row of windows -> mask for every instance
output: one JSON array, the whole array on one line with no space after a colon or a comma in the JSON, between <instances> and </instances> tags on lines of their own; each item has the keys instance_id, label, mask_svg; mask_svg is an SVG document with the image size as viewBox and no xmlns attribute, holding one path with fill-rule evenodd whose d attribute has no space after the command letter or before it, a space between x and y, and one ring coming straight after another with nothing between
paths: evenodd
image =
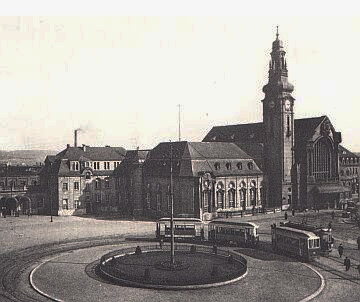
<instances>
[{"instance_id":1,"label":"row of windows","mask_svg":"<svg viewBox=\"0 0 360 302\"><path fill-rule=\"evenodd\" d=\"M342 158L341 161L342 164L359 164L359 158Z\"/></svg>"},{"instance_id":2,"label":"row of windows","mask_svg":"<svg viewBox=\"0 0 360 302\"><path fill-rule=\"evenodd\" d=\"M87 162L83 163L82 161L81 166L83 167L90 167L94 169L95 170L100 170L100 162L96 161L97 162ZM71 165L71 169L75 171L79 171L80 167L80 163L78 162L72 162ZM111 164L108 160L107 162L103 162L103 164L102 166L104 170L110 170L110 164ZM117 161L118 162L113 162L113 169L114 169L121 163Z\"/></svg>"},{"instance_id":3,"label":"row of windows","mask_svg":"<svg viewBox=\"0 0 360 302\"><path fill-rule=\"evenodd\" d=\"M67 199L63 199L62 205L62 209L67 210L71 209L71 205L69 204L69 200ZM83 203L79 200L74 200L74 205L73 205L74 207L72 208L77 209L83 208Z\"/></svg>"},{"instance_id":4,"label":"row of windows","mask_svg":"<svg viewBox=\"0 0 360 302\"><path fill-rule=\"evenodd\" d=\"M8 186L11 187L15 186L16 185L24 186L28 185L28 181L24 180L19 180L17 185L15 180L11 180L9 181L8 182ZM31 185L36 185L39 183L35 180L32 180L31 183ZM0 187L5 187L5 182L0 182Z\"/></svg>"},{"instance_id":5,"label":"row of windows","mask_svg":"<svg viewBox=\"0 0 360 302\"><path fill-rule=\"evenodd\" d=\"M95 189L101 189L101 179L97 179L94 181L95 185ZM64 192L65 191L69 190L69 186L67 182L65 182L62 184L62 188ZM104 187L106 188L110 188L110 183L109 179L105 179L104 182ZM79 190L79 182L74 182L74 190ZM89 184L86 184L85 189L85 190L89 190Z\"/></svg>"},{"instance_id":6,"label":"row of windows","mask_svg":"<svg viewBox=\"0 0 360 302\"><path fill-rule=\"evenodd\" d=\"M232 164L231 162L227 162L226 164L225 162L225 166L227 170L231 170L232 168ZM243 168L242 162L238 162L236 165L236 166L238 170L242 170ZM221 168L221 167L220 163L217 162L214 164L215 170L220 170ZM247 165L249 170L252 170L253 168L254 167L252 162L248 162Z\"/></svg>"},{"instance_id":7,"label":"row of windows","mask_svg":"<svg viewBox=\"0 0 360 302\"><path fill-rule=\"evenodd\" d=\"M340 171L340 175L343 176L346 174L346 176L354 175L358 175L358 168L354 168L354 167L352 168L347 168L344 173L344 170L342 170Z\"/></svg>"}]
</instances>

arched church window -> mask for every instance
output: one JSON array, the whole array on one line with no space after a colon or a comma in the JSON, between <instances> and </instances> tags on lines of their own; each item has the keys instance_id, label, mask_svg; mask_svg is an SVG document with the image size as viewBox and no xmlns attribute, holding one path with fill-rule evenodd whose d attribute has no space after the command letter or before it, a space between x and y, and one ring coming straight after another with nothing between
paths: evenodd
<instances>
[{"instance_id":1,"label":"arched church window","mask_svg":"<svg viewBox=\"0 0 360 302\"><path fill-rule=\"evenodd\" d=\"M334 159L332 155L333 153L333 148L331 143L328 137L324 137L317 141L314 147L313 153L313 157L311 169L316 181L317 180L324 180L331 179L335 170L335 166L336 164Z\"/></svg>"}]
</instances>

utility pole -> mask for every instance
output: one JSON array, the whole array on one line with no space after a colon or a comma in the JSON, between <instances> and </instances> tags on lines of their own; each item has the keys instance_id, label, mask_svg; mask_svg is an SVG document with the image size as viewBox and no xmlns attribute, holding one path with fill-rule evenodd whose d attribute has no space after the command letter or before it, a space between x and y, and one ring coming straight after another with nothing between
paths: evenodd
<instances>
[{"instance_id":1,"label":"utility pole","mask_svg":"<svg viewBox=\"0 0 360 302\"><path fill-rule=\"evenodd\" d=\"M172 147L172 143L170 140L170 189L171 209L170 225L171 235L171 252L170 263L170 267L174 267L175 265L175 261L174 242L174 213L173 188L173 172Z\"/></svg>"},{"instance_id":2,"label":"utility pole","mask_svg":"<svg viewBox=\"0 0 360 302\"><path fill-rule=\"evenodd\" d=\"M178 112L178 127L179 141L181 141L181 128L180 124L181 126L180 120L181 122L180 117L180 104L178 104L178 109L179 107Z\"/></svg>"}]
</instances>

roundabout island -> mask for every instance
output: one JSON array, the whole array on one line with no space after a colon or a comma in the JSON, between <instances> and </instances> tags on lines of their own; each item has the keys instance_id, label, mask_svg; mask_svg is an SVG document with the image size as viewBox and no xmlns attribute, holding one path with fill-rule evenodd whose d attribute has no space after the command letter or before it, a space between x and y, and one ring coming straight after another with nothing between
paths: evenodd
<instances>
[{"instance_id":1,"label":"roundabout island","mask_svg":"<svg viewBox=\"0 0 360 302\"><path fill-rule=\"evenodd\" d=\"M176 290L195 289L214 287L229 284L237 281L246 276L247 270L247 261L243 256L236 252L224 249L213 248L206 246L183 244L176 245L176 261L171 264L170 251L167 246L162 246L154 244L140 247L123 249L109 253L101 257L99 268L99 272L109 280L120 285L126 285L146 288Z\"/></svg>"}]
</instances>

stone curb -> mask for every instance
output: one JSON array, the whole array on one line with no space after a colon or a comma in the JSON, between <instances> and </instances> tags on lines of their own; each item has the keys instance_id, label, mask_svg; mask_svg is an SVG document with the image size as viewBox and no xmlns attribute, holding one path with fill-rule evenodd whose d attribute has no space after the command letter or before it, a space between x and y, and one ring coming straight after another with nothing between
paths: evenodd
<instances>
[{"instance_id":1,"label":"stone curb","mask_svg":"<svg viewBox=\"0 0 360 302\"><path fill-rule=\"evenodd\" d=\"M43 262L38 265L33 269L32 270L29 276L29 282L32 288L41 295L53 301L59 302L63 302L65 301L56 298L46 293L41 290L34 284L33 277L34 273L44 264L54 259L60 257L58 256L51 258Z\"/></svg>"},{"instance_id":2,"label":"stone curb","mask_svg":"<svg viewBox=\"0 0 360 302\"><path fill-rule=\"evenodd\" d=\"M311 300L318 296L323 290L325 286L325 281L323 276L315 269L311 266L305 263L302 264L304 265L313 271L319 276L321 280L321 284L317 291L316 291L312 294L309 296L299 301L302 302L306 302Z\"/></svg>"},{"instance_id":3,"label":"stone curb","mask_svg":"<svg viewBox=\"0 0 360 302\"><path fill-rule=\"evenodd\" d=\"M146 288L151 289L172 290L186 290L199 289L203 289L222 286L230 284L238 281L244 278L248 273L248 268L244 274L236 278L229 280L221 282L204 284L198 285L182 285L177 286L167 285L161 285L144 283L136 282L118 278L111 275L102 270L100 266L100 268L101 272L109 278L121 283L135 287Z\"/></svg>"}]
</instances>

